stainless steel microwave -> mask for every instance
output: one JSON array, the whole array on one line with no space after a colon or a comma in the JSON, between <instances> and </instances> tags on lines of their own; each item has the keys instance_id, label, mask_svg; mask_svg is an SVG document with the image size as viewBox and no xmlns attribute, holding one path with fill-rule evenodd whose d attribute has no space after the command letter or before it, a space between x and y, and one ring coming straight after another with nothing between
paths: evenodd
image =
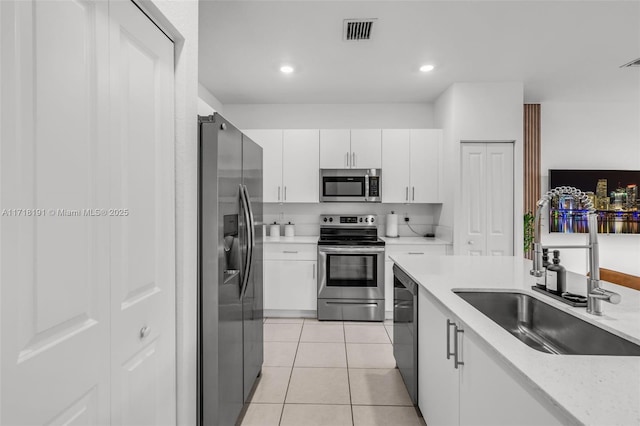
<instances>
[{"instance_id":1,"label":"stainless steel microwave","mask_svg":"<svg viewBox=\"0 0 640 426\"><path fill-rule=\"evenodd\" d=\"M320 169L320 202L381 202L381 169Z\"/></svg>"}]
</instances>

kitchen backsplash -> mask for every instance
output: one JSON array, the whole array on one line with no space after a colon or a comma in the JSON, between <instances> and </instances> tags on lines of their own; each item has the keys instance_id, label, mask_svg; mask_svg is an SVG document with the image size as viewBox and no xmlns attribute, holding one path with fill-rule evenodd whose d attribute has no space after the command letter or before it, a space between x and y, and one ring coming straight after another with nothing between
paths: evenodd
<instances>
[{"instance_id":1,"label":"kitchen backsplash","mask_svg":"<svg viewBox=\"0 0 640 426\"><path fill-rule=\"evenodd\" d=\"M394 211L398 216L398 232L400 236L423 236L427 233L433 233L447 236L447 230L437 226L438 219L440 215L441 205L433 204L415 204L411 205L399 204L365 203L358 203L278 204L266 203L263 208L264 222L267 226L276 222L283 225L290 222L295 225L295 233L299 236L312 236L319 235L320 214L377 214L378 232L380 236L385 236L385 215ZM406 212L410 219L408 224L403 220ZM269 235L268 228L265 234Z\"/></svg>"}]
</instances>

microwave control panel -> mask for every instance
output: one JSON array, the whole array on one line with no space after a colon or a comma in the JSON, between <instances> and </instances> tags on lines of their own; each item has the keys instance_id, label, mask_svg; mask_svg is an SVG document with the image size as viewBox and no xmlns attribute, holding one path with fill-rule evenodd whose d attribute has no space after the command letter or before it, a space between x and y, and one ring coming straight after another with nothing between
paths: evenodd
<instances>
[{"instance_id":1,"label":"microwave control panel","mask_svg":"<svg viewBox=\"0 0 640 426\"><path fill-rule=\"evenodd\" d=\"M368 196L371 197L378 197L380 196L379 183L379 176L370 176L369 179L369 192Z\"/></svg>"}]
</instances>

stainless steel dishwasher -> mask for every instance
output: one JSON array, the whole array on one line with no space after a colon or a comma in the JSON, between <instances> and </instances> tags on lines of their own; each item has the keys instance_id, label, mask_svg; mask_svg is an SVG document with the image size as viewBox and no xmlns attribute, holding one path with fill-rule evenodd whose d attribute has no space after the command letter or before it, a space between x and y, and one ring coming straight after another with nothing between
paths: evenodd
<instances>
[{"instance_id":1,"label":"stainless steel dishwasher","mask_svg":"<svg viewBox=\"0 0 640 426\"><path fill-rule=\"evenodd\" d=\"M418 300L418 286L407 274L394 264L393 268L394 280L394 303L393 350L396 363L412 401L417 408L418 400Z\"/></svg>"}]
</instances>

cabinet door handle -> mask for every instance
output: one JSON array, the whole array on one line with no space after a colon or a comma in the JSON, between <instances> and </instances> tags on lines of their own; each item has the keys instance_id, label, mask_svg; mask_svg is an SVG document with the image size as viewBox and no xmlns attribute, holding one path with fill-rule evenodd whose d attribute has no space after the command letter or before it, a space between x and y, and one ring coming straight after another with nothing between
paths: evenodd
<instances>
[{"instance_id":1,"label":"cabinet door handle","mask_svg":"<svg viewBox=\"0 0 640 426\"><path fill-rule=\"evenodd\" d=\"M457 369L459 365L464 365L464 362L459 360L459 341L458 334L463 334L465 330L459 329L457 325L454 325L455 332L454 335L454 353L455 351L454 360L454 367Z\"/></svg>"},{"instance_id":2,"label":"cabinet door handle","mask_svg":"<svg viewBox=\"0 0 640 426\"><path fill-rule=\"evenodd\" d=\"M287 197L287 188L288 187L284 186L284 201L286 201Z\"/></svg>"},{"instance_id":3,"label":"cabinet door handle","mask_svg":"<svg viewBox=\"0 0 640 426\"><path fill-rule=\"evenodd\" d=\"M422 252L410 252L407 254L412 255L423 255L426 253Z\"/></svg>"},{"instance_id":4,"label":"cabinet door handle","mask_svg":"<svg viewBox=\"0 0 640 426\"><path fill-rule=\"evenodd\" d=\"M355 168L356 166L356 156L355 152L353 153L352 154L352 168Z\"/></svg>"},{"instance_id":5,"label":"cabinet door handle","mask_svg":"<svg viewBox=\"0 0 640 426\"><path fill-rule=\"evenodd\" d=\"M345 155L346 161L346 167L349 168L350 166L350 162L349 153L348 151Z\"/></svg>"},{"instance_id":6,"label":"cabinet door handle","mask_svg":"<svg viewBox=\"0 0 640 426\"><path fill-rule=\"evenodd\" d=\"M409 186L405 187L406 191L406 201L410 200L409 199L409 195L408 197L409 191L409 187L407 187Z\"/></svg>"},{"instance_id":7,"label":"cabinet door handle","mask_svg":"<svg viewBox=\"0 0 640 426\"><path fill-rule=\"evenodd\" d=\"M412 201L415 201L415 187L412 187Z\"/></svg>"},{"instance_id":8,"label":"cabinet door handle","mask_svg":"<svg viewBox=\"0 0 640 426\"><path fill-rule=\"evenodd\" d=\"M282 187L278 186L278 201L280 201L281 195L281 188Z\"/></svg>"},{"instance_id":9,"label":"cabinet door handle","mask_svg":"<svg viewBox=\"0 0 640 426\"><path fill-rule=\"evenodd\" d=\"M299 252L297 251L295 251L283 250L283 253L296 254Z\"/></svg>"},{"instance_id":10,"label":"cabinet door handle","mask_svg":"<svg viewBox=\"0 0 640 426\"><path fill-rule=\"evenodd\" d=\"M139 337L141 341L150 335L151 331L150 327L146 326L144 326L140 329L139 333Z\"/></svg>"},{"instance_id":11,"label":"cabinet door handle","mask_svg":"<svg viewBox=\"0 0 640 426\"><path fill-rule=\"evenodd\" d=\"M451 322L448 318L446 327L447 333L447 337L446 335L447 340L446 344L447 350L447 359L450 359L451 355L455 355L455 352L451 352L450 349L450 328L452 325L455 326L455 323Z\"/></svg>"},{"instance_id":12,"label":"cabinet door handle","mask_svg":"<svg viewBox=\"0 0 640 426\"><path fill-rule=\"evenodd\" d=\"M313 266L312 273L312 279L315 279L316 277L316 265L315 263L311 266Z\"/></svg>"}]
</instances>

